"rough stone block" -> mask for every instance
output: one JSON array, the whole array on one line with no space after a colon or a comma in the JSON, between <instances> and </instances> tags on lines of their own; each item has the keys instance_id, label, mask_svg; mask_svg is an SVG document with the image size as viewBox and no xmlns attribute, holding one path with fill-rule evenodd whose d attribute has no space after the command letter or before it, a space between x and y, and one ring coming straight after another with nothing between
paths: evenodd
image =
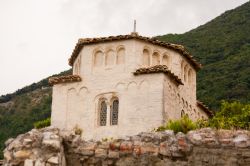
<instances>
[{"instance_id":1,"label":"rough stone block","mask_svg":"<svg viewBox=\"0 0 250 166\"><path fill-rule=\"evenodd\" d=\"M34 161L30 159L26 159L24 162L24 166L34 166Z\"/></svg>"},{"instance_id":2,"label":"rough stone block","mask_svg":"<svg viewBox=\"0 0 250 166\"><path fill-rule=\"evenodd\" d=\"M9 138L6 142L5 140L5 143L4 143L6 147L15 140L13 138Z\"/></svg>"},{"instance_id":3,"label":"rough stone block","mask_svg":"<svg viewBox=\"0 0 250 166\"><path fill-rule=\"evenodd\" d=\"M162 155L167 156L171 156L170 149L169 151L168 143L164 142L160 143L159 153Z\"/></svg>"},{"instance_id":4,"label":"rough stone block","mask_svg":"<svg viewBox=\"0 0 250 166\"><path fill-rule=\"evenodd\" d=\"M119 142L111 142L109 146L110 146L109 149L114 150L119 150L121 143Z\"/></svg>"},{"instance_id":5,"label":"rough stone block","mask_svg":"<svg viewBox=\"0 0 250 166\"><path fill-rule=\"evenodd\" d=\"M8 161L10 161L12 159L12 155L9 151L5 150L4 153L4 159Z\"/></svg>"},{"instance_id":6,"label":"rough stone block","mask_svg":"<svg viewBox=\"0 0 250 166\"><path fill-rule=\"evenodd\" d=\"M55 164L59 164L59 160L58 156L52 156L54 157L50 157L47 161L48 163Z\"/></svg>"},{"instance_id":7,"label":"rough stone block","mask_svg":"<svg viewBox=\"0 0 250 166\"><path fill-rule=\"evenodd\" d=\"M192 144L197 145L201 145L202 141L202 135L201 137L200 133L197 133L193 131L189 131L191 132L188 132L187 137Z\"/></svg>"},{"instance_id":8,"label":"rough stone block","mask_svg":"<svg viewBox=\"0 0 250 166\"><path fill-rule=\"evenodd\" d=\"M98 148L104 149L108 149L110 146L110 142L101 142L98 146Z\"/></svg>"},{"instance_id":9,"label":"rough stone block","mask_svg":"<svg viewBox=\"0 0 250 166\"><path fill-rule=\"evenodd\" d=\"M46 139L42 141L42 144L47 147L49 147L57 151L60 151L61 143L59 140L54 140Z\"/></svg>"},{"instance_id":10,"label":"rough stone block","mask_svg":"<svg viewBox=\"0 0 250 166\"><path fill-rule=\"evenodd\" d=\"M250 146L250 142L249 137L245 134L241 134L237 136L233 139L233 143L234 142L236 147L243 148L245 148Z\"/></svg>"},{"instance_id":11,"label":"rough stone block","mask_svg":"<svg viewBox=\"0 0 250 166\"><path fill-rule=\"evenodd\" d=\"M149 153L156 155L158 155L159 149L160 148L152 143L144 143L141 147L141 152L142 154Z\"/></svg>"},{"instance_id":12,"label":"rough stone block","mask_svg":"<svg viewBox=\"0 0 250 166\"><path fill-rule=\"evenodd\" d=\"M105 149L96 149L95 152L95 157L100 158L106 158L107 156L107 150Z\"/></svg>"},{"instance_id":13,"label":"rough stone block","mask_svg":"<svg viewBox=\"0 0 250 166\"><path fill-rule=\"evenodd\" d=\"M35 166L45 166L45 162L42 161L38 159L38 160L35 161Z\"/></svg>"},{"instance_id":14,"label":"rough stone block","mask_svg":"<svg viewBox=\"0 0 250 166\"><path fill-rule=\"evenodd\" d=\"M78 148L79 153L83 155L89 156L94 155L94 152L97 146L97 143L92 142L88 142L86 143L82 146Z\"/></svg>"},{"instance_id":15,"label":"rough stone block","mask_svg":"<svg viewBox=\"0 0 250 166\"><path fill-rule=\"evenodd\" d=\"M14 158L25 159L25 158L29 158L29 157L31 153L30 151L26 150L20 150L16 152L14 152Z\"/></svg>"},{"instance_id":16,"label":"rough stone block","mask_svg":"<svg viewBox=\"0 0 250 166\"><path fill-rule=\"evenodd\" d=\"M119 158L119 152L117 151L113 151L109 150L108 154L108 158L112 158L113 159L114 158L115 159Z\"/></svg>"},{"instance_id":17,"label":"rough stone block","mask_svg":"<svg viewBox=\"0 0 250 166\"><path fill-rule=\"evenodd\" d=\"M123 152L128 152L128 153L132 152L133 148L133 146L132 142L126 141L125 141L121 143L120 147L120 151Z\"/></svg>"}]
</instances>

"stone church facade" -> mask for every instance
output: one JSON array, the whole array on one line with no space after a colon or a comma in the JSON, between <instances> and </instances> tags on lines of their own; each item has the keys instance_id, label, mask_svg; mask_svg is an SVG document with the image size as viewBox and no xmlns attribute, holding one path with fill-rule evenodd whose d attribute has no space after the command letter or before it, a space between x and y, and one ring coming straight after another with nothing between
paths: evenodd
<instances>
[{"instance_id":1,"label":"stone church facade","mask_svg":"<svg viewBox=\"0 0 250 166\"><path fill-rule=\"evenodd\" d=\"M197 100L196 95L196 73L202 66L180 45L165 43L152 38L143 37L134 32L129 35L112 36L101 38L93 38L79 39L71 56L69 62L73 69L73 74L68 76L54 77L49 80L53 87L52 116L52 125L61 129L71 130L77 126L83 130L82 138L87 139L98 139L110 137L117 137L136 134L142 131L149 131L163 124L170 119L177 119L186 114L192 119L208 118L211 114L207 107Z\"/></svg>"}]
</instances>

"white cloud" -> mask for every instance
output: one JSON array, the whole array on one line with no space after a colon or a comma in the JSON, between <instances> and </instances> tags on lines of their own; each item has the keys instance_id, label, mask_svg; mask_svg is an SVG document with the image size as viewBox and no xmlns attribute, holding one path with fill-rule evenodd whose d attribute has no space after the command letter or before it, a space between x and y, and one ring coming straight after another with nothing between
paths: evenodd
<instances>
[{"instance_id":1,"label":"white cloud","mask_svg":"<svg viewBox=\"0 0 250 166\"><path fill-rule=\"evenodd\" d=\"M233 1L224 0L152 0L63 0L0 0L0 73L1 77L0 84L0 94L10 93L26 85L30 84L55 73L68 69L67 59L68 59L78 38L83 37L105 36L110 35L127 34L131 32L133 28L133 19L137 19L137 29L140 34L148 36L171 33L183 33L205 23L227 10L234 8L248 0L231 0Z\"/></svg>"}]
</instances>

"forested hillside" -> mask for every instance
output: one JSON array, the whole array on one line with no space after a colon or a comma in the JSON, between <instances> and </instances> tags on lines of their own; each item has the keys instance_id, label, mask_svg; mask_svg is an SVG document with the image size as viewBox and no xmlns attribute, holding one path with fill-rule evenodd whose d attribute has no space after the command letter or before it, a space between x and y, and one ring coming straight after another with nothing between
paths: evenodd
<instances>
[{"instance_id":1,"label":"forested hillside","mask_svg":"<svg viewBox=\"0 0 250 166\"><path fill-rule=\"evenodd\" d=\"M184 45L194 56L198 60L203 64L203 69L198 74L197 84L198 96L199 99L207 104L214 110L218 109L219 104L221 100L238 100L242 102L250 102L250 2L248 2L243 5L233 10L225 12L225 13L209 22L208 23L186 33L182 34L171 34L160 36L158 36L158 39L165 41Z\"/></svg>"},{"instance_id":2,"label":"forested hillside","mask_svg":"<svg viewBox=\"0 0 250 166\"><path fill-rule=\"evenodd\" d=\"M52 102L51 93L51 88L48 83L48 78L47 78L18 90L14 93L1 96L0 99L0 160L2 157L2 151L4 147L4 143L8 138L17 136L17 135L28 131L33 128L33 123L37 121L42 120L50 116L51 112L51 100ZM71 74L72 70L68 70L66 71L54 76Z\"/></svg>"},{"instance_id":3,"label":"forested hillside","mask_svg":"<svg viewBox=\"0 0 250 166\"><path fill-rule=\"evenodd\" d=\"M249 2L235 9L225 13L206 24L184 34L171 34L160 36L158 36L158 39L165 41L184 45L203 65L203 69L198 74L197 82L198 98L206 104L210 106L213 110L217 110L221 100L238 100L242 102L250 102L250 2ZM33 128L33 122L44 119L50 116L51 108L51 88L48 84L48 77L39 82L18 90L12 94L8 94L0 97L0 158L1 158L4 142L8 137L14 137L19 134L27 131ZM63 75L71 73L71 70L59 74Z\"/></svg>"}]
</instances>

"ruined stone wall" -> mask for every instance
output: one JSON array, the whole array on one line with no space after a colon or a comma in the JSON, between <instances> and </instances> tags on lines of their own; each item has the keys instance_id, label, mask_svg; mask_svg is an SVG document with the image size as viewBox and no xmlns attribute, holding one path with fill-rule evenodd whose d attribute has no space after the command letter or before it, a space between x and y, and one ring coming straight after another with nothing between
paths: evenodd
<instances>
[{"instance_id":1,"label":"ruined stone wall","mask_svg":"<svg viewBox=\"0 0 250 166\"><path fill-rule=\"evenodd\" d=\"M11 139L6 142L7 147L4 152L4 166L20 165L29 166L62 166L66 165L71 166L94 165L116 165L121 166L156 165L160 166L173 165L233 165L241 165L243 166L250 165L250 132L241 130L236 131L228 130L213 130L208 128L192 131L185 135L182 133L175 134L171 131L141 133L136 135L113 140L112 139L100 141L83 141L80 136L73 133L64 132L51 127L40 130L33 130L25 134L20 135L15 139Z\"/></svg>"}]
</instances>

